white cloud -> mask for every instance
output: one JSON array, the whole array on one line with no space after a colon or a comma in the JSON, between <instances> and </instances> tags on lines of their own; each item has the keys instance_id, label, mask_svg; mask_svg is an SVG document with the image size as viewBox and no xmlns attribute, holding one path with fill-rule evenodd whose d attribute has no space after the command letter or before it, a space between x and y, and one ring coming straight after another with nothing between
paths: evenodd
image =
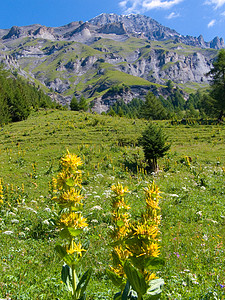
<instances>
[{"instance_id":1,"label":"white cloud","mask_svg":"<svg viewBox=\"0 0 225 300\"><path fill-rule=\"evenodd\" d=\"M225 0L206 0L205 3L206 4L210 5L214 5L215 7L215 9L222 7L225 3Z\"/></svg>"},{"instance_id":2,"label":"white cloud","mask_svg":"<svg viewBox=\"0 0 225 300\"><path fill-rule=\"evenodd\" d=\"M179 17L181 15L178 13L173 12L166 17L167 19L171 19Z\"/></svg>"},{"instance_id":3,"label":"white cloud","mask_svg":"<svg viewBox=\"0 0 225 300\"><path fill-rule=\"evenodd\" d=\"M127 13L141 13L154 9L162 8L165 9L169 9L178 4L184 1L185 0L124 0L119 3L119 4L123 10Z\"/></svg>"},{"instance_id":4,"label":"white cloud","mask_svg":"<svg viewBox=\"0 0 225 300\"><path fill-rule=\"evenodd\" d=\"M225 18L225 11L221 13L221 16L224 16Z\"/></svg>"},{"instance_id":5,"label":"white cloud","mask_svg":"<svg viewBox=\"0 0 225 300\"><path fill-rule=\"evenodd\" d=\"M216 21L217 20L213 20L208 23L208 28L213 27L215 25Z\"/></svg>"}]
</instances>

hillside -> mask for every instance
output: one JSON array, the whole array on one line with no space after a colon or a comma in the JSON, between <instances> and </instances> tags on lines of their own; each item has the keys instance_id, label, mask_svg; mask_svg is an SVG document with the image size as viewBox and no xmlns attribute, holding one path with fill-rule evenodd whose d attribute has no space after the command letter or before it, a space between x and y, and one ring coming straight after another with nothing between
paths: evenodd
<instances>
[{"instance_id":1,"label":"hillside","mask_svg":"<svg viewBox=\"0 0 225 300\"><path fill-rule=\"evenodd\" d=\"M157 269L157 275L166 280L161 299L210 299L212 293L219 299L224 299L224 257L223 246L225 242L224 223L224 201L225 153L224 148L225 130L224 125L204 125L194 124L180 125L166 121L157 122L163 129L173 143L170 152L159 161L160 171L157 175L149 173L142 150L137 144L138 138L148 122L143 120L131 120L123 118L68 111L42 110L31 114L27 120L6 125L0 128L0 201L0 235L2 247L0 247L0 280L1 284L0 297L14 299L19 297L25 300L36 299L71 299L61 278L61 268L63 263L54 248L60 241L59 232L56 228L59 212L59 208L52 198L52 178L57 176L59 170L59 160L67 149L72 153L79 155L84 163L82 167L82 193L84 197L84 215L88 223L88 228L80 238L83 246L87 250L79 266L83 271L92 266L93 274L87 289L87 300L103 299L110 300L119 289L113 285L105 271L111 263L111 242L110 231L112 226L111 213L111 186L119 182L130 189L126 199L132 208L130 211L133 221L139 217L144 207L143 189L154 180L162 193L160 203L161 213L160 240L160 252L166 263L162 269Z\"/></svg>"},{"instance_id":2,"label":"hillside","mask_svg":"<svg viewBox=\"0 0 225 300\"><path fill-rule=\"evenodd\" d=\"M92 102L93 109L99 112L106 111L112 103L121 98L128 102L136 97L143 98L147 91L157 89L157 93L162 94L166 83L169 79L186 92L208 87L209 79L205 75L210 69L219 49L224 47L224 41L216 37L212 42L205 42L201 35L197 38L181 35L175 31L161 25L153 19L140 15L119 16L114 14L102 14L85 23L81 21L55 28L49 28L38 24L21 27L15 26L9 29L0 30L0 59L10 69L15 70L23 76L41 86L55 99L64 104L69 103L73 95L79 98L82 94ZM123 84L127 85L130 89L119 95L110 96L106 93L111 86Z\"/></svg>"}]
</instances>

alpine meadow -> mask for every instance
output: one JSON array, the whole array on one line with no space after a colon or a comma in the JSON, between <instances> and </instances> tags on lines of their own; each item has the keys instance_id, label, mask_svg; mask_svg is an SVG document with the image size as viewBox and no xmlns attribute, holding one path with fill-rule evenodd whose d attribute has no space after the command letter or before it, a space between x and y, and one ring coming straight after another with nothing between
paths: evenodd
<instances>
[{"instance_id":1,"label":"alpine meadow","mask_svg":"<svg viewBox=\"0 0 225 300\"><path fill-rule=\"evenodd\" d=\"M133 14L128 16L111 14L102 14L87 22L74 22L64 26L52 28L36 25L0 29L0 240L0 300L56 299L61 300L142 300L167 299L220 300L225 299L225 229L225 52L223 40L218 38L206 43L203 38L185 37L147 17Z\"/></svg>"}]
</instances>

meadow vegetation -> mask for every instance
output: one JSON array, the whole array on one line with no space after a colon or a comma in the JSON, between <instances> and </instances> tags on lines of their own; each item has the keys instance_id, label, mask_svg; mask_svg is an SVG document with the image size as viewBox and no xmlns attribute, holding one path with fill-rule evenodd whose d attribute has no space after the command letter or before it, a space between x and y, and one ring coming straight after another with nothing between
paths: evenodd
<instances>
[{"instance_id":1,"label":"meadow vegetation","mask_svg":"<svg viewBox=\"0 0 225 300\"><path fill-rule=\"evenodd\" d=\"M149 123L148 120L106 116L81 112L48 110L44 110L32 111L27 120L0 126L0 233L1 242L0 255L0 297L15 299L71 299L61 278L62 260L55 250L56 244L61 242L57 225L60 214L60 207L53 198L54 190L54 179L60 171L59 161L67 153L67 149L81 158L83 162L81 191L84 198L82 212L88 226L78 237L85 249L76 271L78 275L89 268L94 269L87 290L87 299L113 299L113 295L119 291L111 282L106 270L112 264L111 257L112 228L113 224L111 212L112 187L119 183L128 188L127 199L131 208L129 212L133 221L138 220L145 207L144 189L154 182L161 191L159 203L161 210L160 237L159 241L160 257L164 259L166 265L155 270L156 276L164 279L165 284L160 299L225 299L224 251L225 235L224 231L225 221L225 148L224 144L225 134L225 124L207 121L203 125L196 121L183 123L175 121L153 121L163 129L172 145L165 157L159 159L159 173L151 173L145 160L143 150L138 143L140 136Z\"/></svg>"}]
</instances>

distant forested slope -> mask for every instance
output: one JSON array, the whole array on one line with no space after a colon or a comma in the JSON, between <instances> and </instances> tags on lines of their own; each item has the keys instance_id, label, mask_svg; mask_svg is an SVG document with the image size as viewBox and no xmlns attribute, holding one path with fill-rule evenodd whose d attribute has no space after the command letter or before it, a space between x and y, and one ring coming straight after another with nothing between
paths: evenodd
<instances>
[{"instance_id":1,"label":"distant forested slope","mask_svg":"<svg viewBox=\"0 0 225 300\"><path fill-rule=\"evenodd\" d=\"M55 105L52 101L50 97L43 92L43 91L38 89L31 84L27 83L24 79L15 77L9 72L0 67L0 124L6 124L10 122L14 122L24 120L28 117L32 108L36 109L40 107L54 107Z\"/></svg>"}]
</instances>

